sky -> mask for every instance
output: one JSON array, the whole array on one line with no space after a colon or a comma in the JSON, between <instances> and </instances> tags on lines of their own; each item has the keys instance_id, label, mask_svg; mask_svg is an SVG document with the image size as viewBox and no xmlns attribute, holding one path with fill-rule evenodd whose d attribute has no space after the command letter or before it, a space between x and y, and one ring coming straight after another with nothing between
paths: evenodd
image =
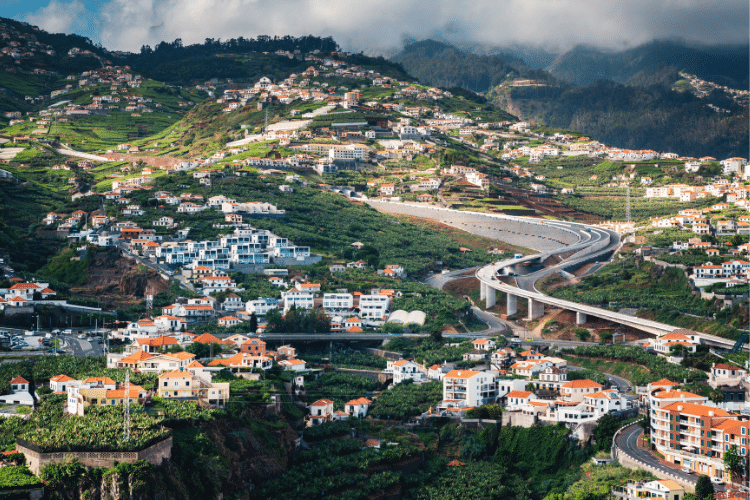
<instances>
[{"instance_id":1,"label":"sky","mask_svg":"<svg viewBox=\"0 0 750 500\"><path fill-rule=\"evenodd\" d=\"M401 45L403 39L436 38L451 42L473 42L500 46L514 44L537 45L562 51L580 43L613 49L630 48L655 39L677 38L707 44L747 43L750 6L747 0L481 0L210 0L0 0L0 16L28 22L51 32L77 33L101 43L109 50L139 50L141 46L182 38L184 44L201 43L207 38L222 39L263 35L306 35L331 36L346 50L369 53L388 52Z\"/></svg>"}]
</instances>

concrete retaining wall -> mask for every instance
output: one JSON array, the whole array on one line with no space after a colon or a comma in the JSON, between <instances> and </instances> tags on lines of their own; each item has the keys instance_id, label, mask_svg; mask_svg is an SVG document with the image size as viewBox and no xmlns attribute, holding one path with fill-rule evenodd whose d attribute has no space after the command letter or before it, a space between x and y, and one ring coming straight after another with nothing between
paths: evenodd
<instances>
[{"instance_id":1,"label":"concrete retaining wall","mask_svg":"<svg viewBox=\"0 0 750 500\"><path fill-rule=\"evenodd\" d=\"M161 465L162 461L171 459L172 440L171 436L166 439L140 451L130 452L95 452L91 451L75 452L59 452L45 453L37 451L37 447L32 443L17 438L17 451L25 455L28 468L37 475L46 464L62 462L66 456L73 456L89 467L112 467L115 461L120 462L132 463L139 460L144 460L154 465Z\"/></svg>"},{"instance_id":2,"label":"concrete retaining wall","mask_svg":"<svg viewBox=\"0 0 750 500\"><path fill-rule=\"evenodd\" d=\"M364 348L363 351L377 356L383 357L390 360L399 360L403 357L400 353L371 348Z\"/></svg>"},{"instance_id":3,"label":"concrete retaining wall","mask_svg":"<svg viewBox=\"0 0 750 500\"><path fill-rule=\"evenodd\" d=\"M380 371L374 371L364 370L345 368L336 368L335 371L357 374L371 379L379 381L380 383L384 383L393 378L391 374L384 373Z\"/></svg>"},{"instance_id":4,"label":"concrete retaining wall","mask_svg":"<svg viewBox=\"0 0 750 500\"><path fill-rule=\"evenodd\" d=\"M502 426L516 426L528 428L533 426L540 422L536 415L532 415L524 414L519 411L504 411L502 414Z\"/></svg>"},{"instance_id":5,"label":"concrete retaining wall","mask_svg":"<svg viewBox=\"0 0 750 500\"><path fill-rule=\"evenodd\" d=\"M622 466L633 469L642 469L650 472L660 479L669 479L673 480L685 488L686 491L694 492L695 488L695 484L687 480L676 474L671 474L656 468L637 459L630 456L617 446L617 438L621 435L622 431L631 427L639 424L636 422L627 425L618 430L613 439L612 450L612 457L619 462Z\"/></svg>"}]
</instances>

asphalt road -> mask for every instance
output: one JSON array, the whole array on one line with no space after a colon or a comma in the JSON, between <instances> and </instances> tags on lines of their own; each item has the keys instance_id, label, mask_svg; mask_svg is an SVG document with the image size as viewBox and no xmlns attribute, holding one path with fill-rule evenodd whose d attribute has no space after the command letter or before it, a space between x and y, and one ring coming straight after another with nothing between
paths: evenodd
<instances>
[{"instance_id":1,"label":"asphalt road","mask_svg":"<svg viewBox=\"0 0 750 500\"><path fill-rule=\"evenodd\" d=\"M608 374L605 374L606 378L614 385L616 385L621 393L626 393L632 391L633 386L631 382L624 378Z\"/></svg>"},{"instance_id":2,"label":"asphalt road","mask_svg":"<svg viewBox=\"0 0 750 500\"><path fill-rule=\"evenodd\" d=\"M516 282L519 288L529 291L538 291L535 287L535 283L544 277L561 270L576 262L585 260L589 258L587 255L580 258L568 259L556 265L547 267L536 272L516 277ZM612 231L593 229L588 235L591 240L592 244L600 240L605 237L605 233L609 233L610 237L610 243L602 252L614 250L620 245L620 238L618 234ZM596 266L601 266L606 263L600 263ZM581 234L586 234L583 230Z\"/></svg>"},{"instance_id":3,"label":"asphalt road","mask_svg":"<svg viewBox=\"0 0 750 500\"><path fill-rule=\"evenodd\" d=\"M660 471L680 478L693 483L697 482L698 474L685 474L678 469L674 469L663 464L658 456L637 446L638 440L642 439L642 435L643 431L640 425L634 425L621 433L619 440L619 448L629 456L649 465ZM716 492L721 492L727 489L722 485L713 484Z\"/></svg>"}]
</instances>

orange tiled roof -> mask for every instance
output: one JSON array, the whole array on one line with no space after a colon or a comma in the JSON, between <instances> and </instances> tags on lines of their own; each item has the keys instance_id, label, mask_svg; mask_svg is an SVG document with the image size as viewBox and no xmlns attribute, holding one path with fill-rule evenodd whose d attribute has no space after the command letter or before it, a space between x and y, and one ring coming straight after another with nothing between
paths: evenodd
<instances>
[{"instance_id":1,"label":"orange tiled roof","mask_svg":"<svg viewBox=\"0 0 750 500\"><path fill-rule=\"evenodd\" d=\"M599 388L604 386L588 379L584 379L582 380L577 380L569 381L561 387L570 388Z\"/></svg>"}]
</instances>

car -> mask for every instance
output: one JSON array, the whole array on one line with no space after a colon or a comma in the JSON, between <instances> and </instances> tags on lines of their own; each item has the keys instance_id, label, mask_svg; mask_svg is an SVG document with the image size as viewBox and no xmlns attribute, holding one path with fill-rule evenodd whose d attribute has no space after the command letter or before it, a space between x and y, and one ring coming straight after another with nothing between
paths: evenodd
<instances>
[{"instance_id":1,"label":"car","mask_svg":"<svg viewBox=\"0 0 750 500\"><path fill-rule=\"evenodd\" d=\"M529 337L524 339L526 340L524 341L534 341L534 339Z\"/></svg>"},{"instance_id":2,"label":"car","mask_svg":"<svg viewBox=\"0 0 750 500\"><path fill-rule=\"evenodd\" d=\"M522 341L518 338L514 337L515 338L511 338L510 341L512 343L519 343Z\"/></svg>"},{"instance_id":3,"label":"car","mask_svg":"<svg viewBox=\"0 0 750 500\"><path fill-rule=\"evenodd\" d=\"M689 468L685 467L686 468L681 468L680 471L686 474L693 474L693 470Z\"/></svg>"},{"instance_id":4,"label":"car","mask_svg":"<svg viewBox=\"0 0 750 500\"><path fill-rule=\"evenodd\" d=\"M86 337L86 335L84 334L79 334L78 337L80 339L85 339Z\"/></svg>"},{"instance_id":5,"label":"car","mask_svg":"<svg viewBox=\"0 0 750 500\"><path fill-rule=\"evenodd\" d=\"M67 329L62 332L63 335L72 335L73 333L72 329Z\"/></svg>"},{"instance_id":6,"label":"car","mask_svg":"<svg viewBox=\"0 0 750 500\"><path fill-rule=\"evenodd\" d=\"M711 477L711 483L719 485L723 485L724 483L724 482L721 478L715 477Z\"/></svg>"}]
</instances>

